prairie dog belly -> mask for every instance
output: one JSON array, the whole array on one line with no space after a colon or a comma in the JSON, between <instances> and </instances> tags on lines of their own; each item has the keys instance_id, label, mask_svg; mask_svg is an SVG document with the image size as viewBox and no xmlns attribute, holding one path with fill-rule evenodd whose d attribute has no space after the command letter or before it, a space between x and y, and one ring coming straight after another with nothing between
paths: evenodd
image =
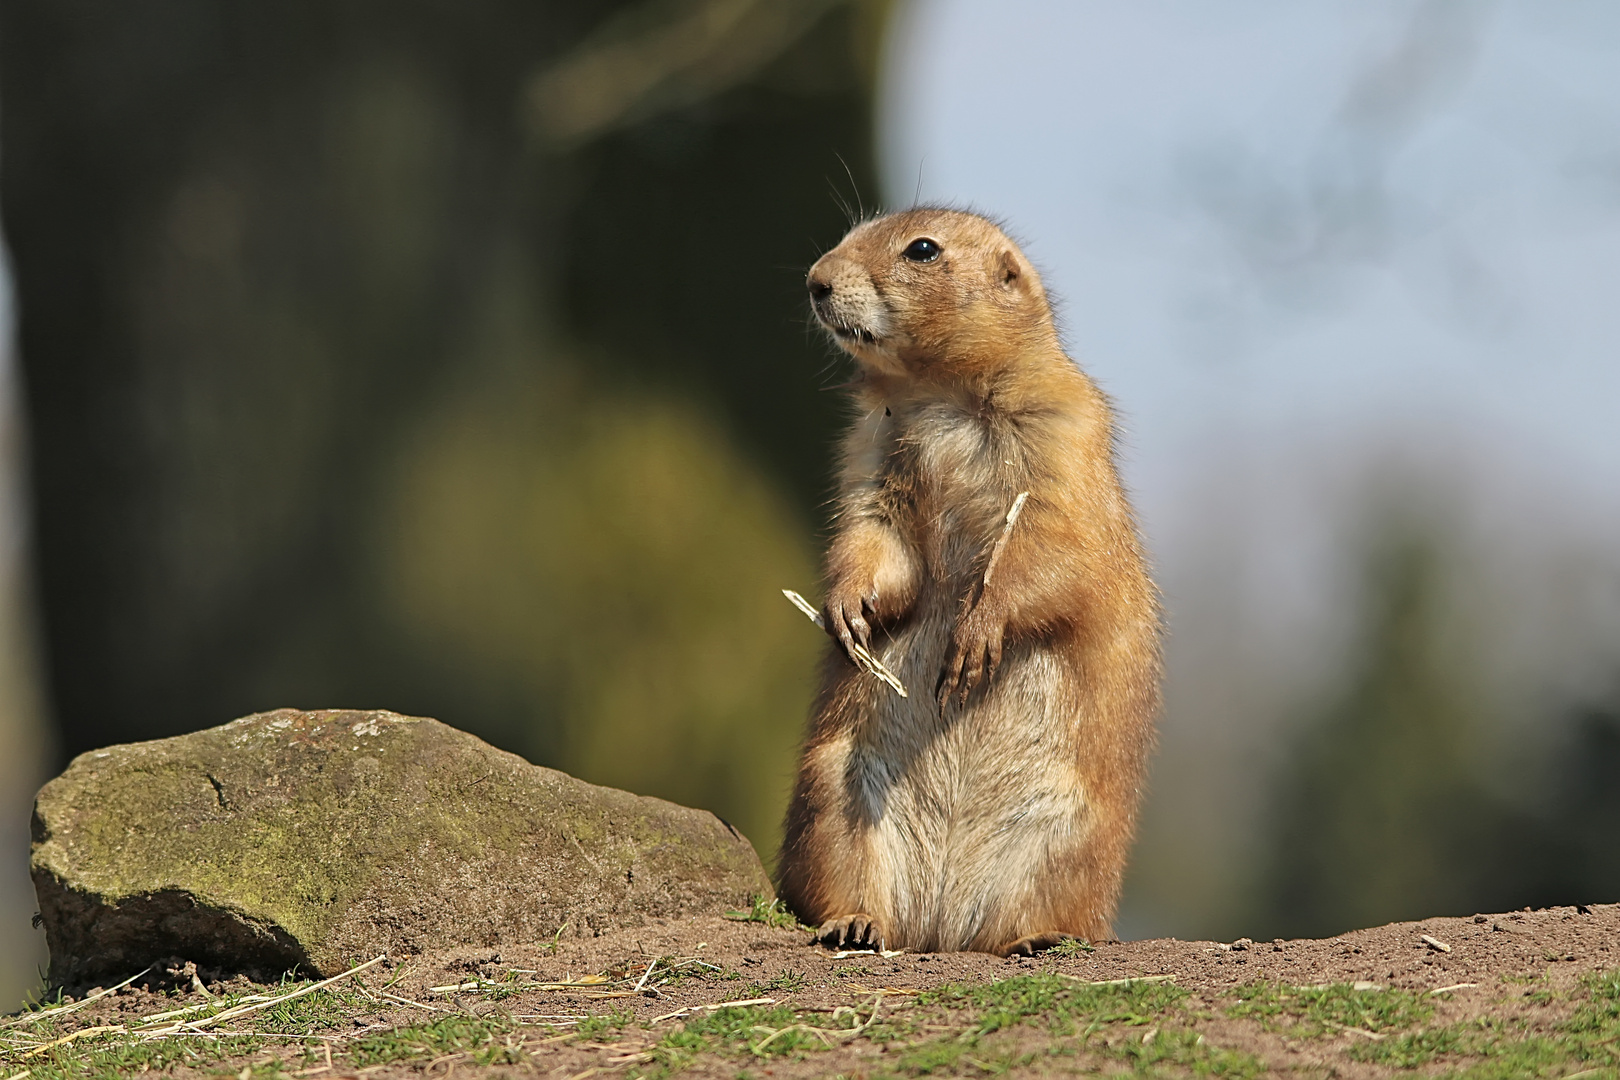
<instances>
[{"instance_id":1,"label":"prairie dog belly","mask_svg":"<svg viewBox=\"0 0 1620 1080\"><path fill-rule=\"evenodd\" d=\"M1062 658L1040 643L1010 647L994 686L963 709L952 706L942 717L928 692L940 666L942 649L921 647L942 637L921 619L897 635L884 653L884 662L898 667L913 696L902 700L878 684L864 723L849 744L845 775L866 830L868 880L862 883L868 910L885 913L898 939L889 946L935 951L987 948L1030 931L1015 925L1021 915L1040 909L1035 892L1053 861L1084 838L1086 801L1069 753L1077 721Z\"/></svg>"}]
</instances>

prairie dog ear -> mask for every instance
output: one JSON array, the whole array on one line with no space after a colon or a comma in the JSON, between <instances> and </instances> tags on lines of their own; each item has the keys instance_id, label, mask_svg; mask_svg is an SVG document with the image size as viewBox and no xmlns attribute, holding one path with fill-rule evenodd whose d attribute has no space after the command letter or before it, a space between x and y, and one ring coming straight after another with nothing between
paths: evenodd
<instances>
[{"instance_id":1,"label":"prairie dog ear","mask_svg":"<svg viewBox=\"0 0 1620 1080\"><path fill-rule=\"evenodd\" d=\"M1002 250L996 262L997 281L1002 287L1022 292L1027 289L1026 278L1026 270L1019 256L1010 247Z\"/></svg>"}]
</instances>

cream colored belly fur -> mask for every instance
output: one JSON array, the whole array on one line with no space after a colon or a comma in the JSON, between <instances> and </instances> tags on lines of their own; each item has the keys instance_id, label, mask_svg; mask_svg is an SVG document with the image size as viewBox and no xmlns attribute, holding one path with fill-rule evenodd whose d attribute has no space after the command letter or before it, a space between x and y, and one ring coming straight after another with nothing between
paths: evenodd
<instances>
[{"instance_id":1,"label":"cream colored belly fur","mask_svg":"<svg viewBox=\"0 0 1620 1080\"><path fill-rule=\"evenodd\" d=\"M882 660L899 673L912 695L903 700L867 676L859 728L819 749L821 775L841 778L852 812L840 853L848 863L833 878L851 888L847 910L865 912L882 922L888 947L931 951L987 948L1051 927L1023 925L1045 911L1035 883L1052 880L1051 864L1084 843L1087 805L1070 753L1079 705L1065 688L1073 684L1062 659L1040 644L1010 646L989 689L975 694L965 709L953 704L941 718L931 694L943 661L944 610L914 621L882 649Z\"/></svg>"}]
</instances>

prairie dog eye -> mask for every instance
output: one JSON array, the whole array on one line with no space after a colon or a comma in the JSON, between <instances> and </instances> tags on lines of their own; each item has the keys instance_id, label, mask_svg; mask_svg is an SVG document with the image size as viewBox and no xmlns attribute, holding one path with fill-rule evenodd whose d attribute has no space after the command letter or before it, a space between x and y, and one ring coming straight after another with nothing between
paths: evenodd
<instances>
[{"instance_id":1,"label":"prairie dog eye","mask_svg":"<svg viewBox=\"0 0 1620 1080\"><path fill-rule=\"evenodd\" d=\"M914 240L907 246L901 254L907 260L920 263L929 263L935 261L941 253L940 245L930 238L922 237Z\"/></svg>"}]
</instances>

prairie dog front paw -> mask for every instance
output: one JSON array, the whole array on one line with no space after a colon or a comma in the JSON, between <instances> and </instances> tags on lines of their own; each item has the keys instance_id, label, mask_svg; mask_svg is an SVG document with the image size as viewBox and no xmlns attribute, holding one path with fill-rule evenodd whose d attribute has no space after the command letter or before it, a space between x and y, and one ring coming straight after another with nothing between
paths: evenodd
<instances>
[{"instance_id":1,"label":"prairie dog front paw","mask_svg":"<svg viewBox=\"0 0 1620 1080\"><path fill-rule=\"evenodd\" d=\"M942 713L954 695L960 704L965 704L973 690L982 683L987 684L994 675L1002 659L1006 620L994 607L982 600L958 623L953 633L950 647L937 689L937 703Z\"/></svg>"},{"instance_id":2,"label":"prairie dog front paw","mask_svg":"<svg viewBox=\"0 0 1620 1080\"><path fill-rule=\"evenodd\" d=\"M869 649L877 595L876 591L869 585L864 589L853 585L840 583L829 590L823 612L826 631L838 642L848 656L852 654L856 644Z\"/></svg>"}]
</instances>

